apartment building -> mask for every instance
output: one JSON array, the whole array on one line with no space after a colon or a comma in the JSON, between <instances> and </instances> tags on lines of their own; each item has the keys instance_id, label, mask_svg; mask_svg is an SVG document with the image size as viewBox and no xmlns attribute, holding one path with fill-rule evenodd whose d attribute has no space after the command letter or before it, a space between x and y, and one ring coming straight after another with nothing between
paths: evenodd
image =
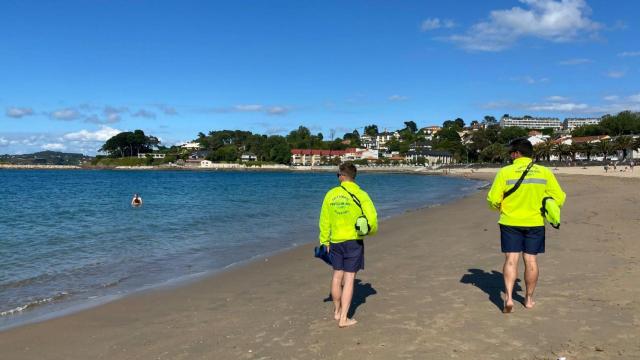
<instances>
[{"instance_id":1,"label":"apartment building","mask_svg":"<svg viewBox=\"0 0 640 360\"><path fill-rule=\"evenodd\" d=\"M573 131L576 128L581 126L590 125L596 125L600 123L601 119L602 118L566 118L564 121L564 128L569 131Z\"/></svg>"},{"instance_id":2,"label":"apartment building","mask_svg":"<svg viewBox=\"0 0 640 360\"><path fill-rule=\"evenodd\" d=\"M562 130L563 126L562 122L557 118L535 117L526 116L522 117L505 117L501 118L500 123L500 127L511 127L515 126L532 129L541 129L550 128L556 131Z\"/></svg>"}]
</instances>

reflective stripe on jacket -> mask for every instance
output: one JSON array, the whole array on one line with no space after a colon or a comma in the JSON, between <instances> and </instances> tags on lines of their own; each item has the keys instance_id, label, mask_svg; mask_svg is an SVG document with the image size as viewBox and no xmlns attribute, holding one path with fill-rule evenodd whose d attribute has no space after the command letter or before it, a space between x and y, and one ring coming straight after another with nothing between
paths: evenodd
<instances>
[{"instance_id":1,"label":"reflective stripe on jacket","mask_svg":"<svg viewBox=\"0 0 640 360\"><path fill-rule=\"evenodd\" d=\"M561 208L564 204L566 195L562 190L553 173L546 167L539 165L533 165L518 189L505 199L503 199L504 193L515 185L532 159L525 157L521 157L514 160L513 164L502 168L497 173L487 198L490 208L500 211L500 218L498 222L503 225L532 227L531 226L544 226L544 220L540 211L543 197L551 196Z\"/></svg>"},{"instance_id":2,"label":"reflective stripe on jacket","mask_svg":"<svg viewBox=\"0 0 640 360\"><path fill-rule=\"evenodd\" d=\"M319 226L320 231L319 240L321 244L338 243L349 240L362 239L363 237L357 235L355 228L356 219L363 214L358 206L357 206L349 193L339 186L328 191L324 199L320 215ZM370 228L368 235L372 235L376 233L378 228L376 209L368 194L364 191L354 182L345 181L340 184L345 187L348 191L356 196L360 202Z\"/></svg>"}]
</instances>

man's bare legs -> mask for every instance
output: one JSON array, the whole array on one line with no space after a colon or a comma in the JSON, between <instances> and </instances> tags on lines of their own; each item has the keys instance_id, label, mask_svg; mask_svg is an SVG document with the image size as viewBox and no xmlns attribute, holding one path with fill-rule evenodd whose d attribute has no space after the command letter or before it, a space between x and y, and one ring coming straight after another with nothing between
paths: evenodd
<instances>
[{"instance_id":1,"label":"man's bare legs","mask_svg":"<svg viewBox=\"0 0 640 360\"><path fill-rule=\"evenodd\" d=\"M506 295L505 296L505 302L503 310L504 313L510 313L513 309L513 300L512 296L513 290L517 275L517 271L518 261L520 253L508 252L510 253L505 253L505 262L503 268L503 273L505 288Z\"/></svg>"},{"instance_id":2,"label":"man's bare legs","mask_svg":"<svg viewBox=\"0 0 640 360\"><path fill-rule=\"evenodd\" d=\"M347 318L347 316L353 296L355 273L351 272L346 272L338 270L334 270L334 275L333 275L331 292L334 305L334 318L339 321L338 326L341 327L345 327L353 325L357 322L356 320Z\"/></svg>"},{"instance_id":3,"label":"man's bare legs","mask_svg":"<svg viewBox=\"0 0 640 360\"><path fill-rule=\"evenodd\" d=\"M334 270L333 275L331 287L331 292L332 298L334 305L334 316L335 320L340 320L341 303L342 291L344 275L344 271L340 270Z\"/></svg>"},{"instance_id":4,"label":"man's bare legs","mask_svg":"<svg viewBox=\"0 0 640 360\"><path fill-rule=\"evenodd\" d=\"M534 308L535 302L533 299L533 295L535 288L537 284L539 273L537 262L536 255L529 254L523 253L523 257L525 265L525 277L526 291L525 304L524 304L526 308Z\"/></svg>"}]
</instances>

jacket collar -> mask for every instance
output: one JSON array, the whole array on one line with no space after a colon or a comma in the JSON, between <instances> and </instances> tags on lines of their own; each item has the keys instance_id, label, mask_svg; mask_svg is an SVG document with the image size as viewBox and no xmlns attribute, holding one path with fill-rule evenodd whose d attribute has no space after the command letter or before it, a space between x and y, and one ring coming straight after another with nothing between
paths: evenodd
<instances>
[{"instance_id":1,"label":"jacket collar","mask_svg":"<svg viewBox=\"0 0 640 360\"><path fill-rule=\"evenodd\" d=\"M360 187L355 182L349 181L344 181L340 183L340 186L343 186L348 189L359 189Z\"/></svg>"},{"instance_id":2,"label":"jacket collar","mask_svg":"<svg viewBox=\"0 0 640 360\"><path fill-rule=\"evenodd\" d=\"M521 157L514 160L513 159L513 164L523 165L527 165L528 163L532 162L532 159L528 157Z\"/></svg>"}]
</instances>

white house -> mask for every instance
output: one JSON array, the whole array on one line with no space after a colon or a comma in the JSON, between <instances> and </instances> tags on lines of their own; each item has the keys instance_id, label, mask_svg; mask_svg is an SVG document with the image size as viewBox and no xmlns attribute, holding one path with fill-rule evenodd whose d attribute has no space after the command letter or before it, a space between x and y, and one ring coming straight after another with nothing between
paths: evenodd
<instances>
[{"instance_id":1,"label":"white house","mask_svg":"<svg viewBox=\"0 0 640 360\"><path fill-rule=\"evenodd\" d=\"M191 150L198 150L201 148L199 143L197 142L189 142L182 145L181 144L181 148Z\"/></svg>"},{"instance_id":2,"label":"white house","mask_svg":"<svg viewBox=\"0 0 640 360\"><path fill-rule=\"evenodd\" d=\"M419 158L424 158L430 165L439 164L449 164L455 162L453 158L452 154L447 151L443 151L423 149L417 149L419 150L409 151L407 154L405 160L408 162L417 162Z\"/></svg>"},{"instance_id":3,"label":"white house","mask_svg":"<svg viewBox=\"0 0 640 360\"><path fill-rule=\"evenodd\" d=\"M500 127L510 127L515 126L532 129L538 129L551 128L557 131L561 130L563 126L561 121L557 118L537 117L526 116L522 117L502 117L500 121Z\"/></svg>"},{"instance_id":4,"label":"white house","mask_svg":"<svg viewBox=\"0 0 640 360\"><path fill-rule=\"evenodd\" d=\"M362 146L368 149L377 149L377 142L374 137L369 135L363 134L364 135L360 136L360 141Z\"/></svg>"},{"instance_id":5,"label":"white house","mask_svg":"<svg viewBox=\"0 0 640 360\"><path fill-rule=\"evenodd\" d=\"M398 131L393 132L393 133L386 131L385 132L377 134L376 137L376 141L379 146L383 146L389 141L395 139L399 139L400 135Z\"/></svg>"},{"instance_id":6,"label":"white house","mask_svg":"<svg viewBox=\"0 0 640 360\"><path fill-rule=\"evenodd\" d=\"M242 162L253 161L257 161L257 157L255 154L251 153L243 153L241 156L241 160Z\"/></svg>"},{"instance_id":7,"label":"white house","mask_svg":"<svg viewBox=\"0 0 640 360\"><path fill-rule=\"evenodd\" d=\"M147 156L147 155L153 158L154 159L164 159L166 156L166 154L162 153L138 153L138 158L146 158Z\"/></svg>"}]
</instances>

